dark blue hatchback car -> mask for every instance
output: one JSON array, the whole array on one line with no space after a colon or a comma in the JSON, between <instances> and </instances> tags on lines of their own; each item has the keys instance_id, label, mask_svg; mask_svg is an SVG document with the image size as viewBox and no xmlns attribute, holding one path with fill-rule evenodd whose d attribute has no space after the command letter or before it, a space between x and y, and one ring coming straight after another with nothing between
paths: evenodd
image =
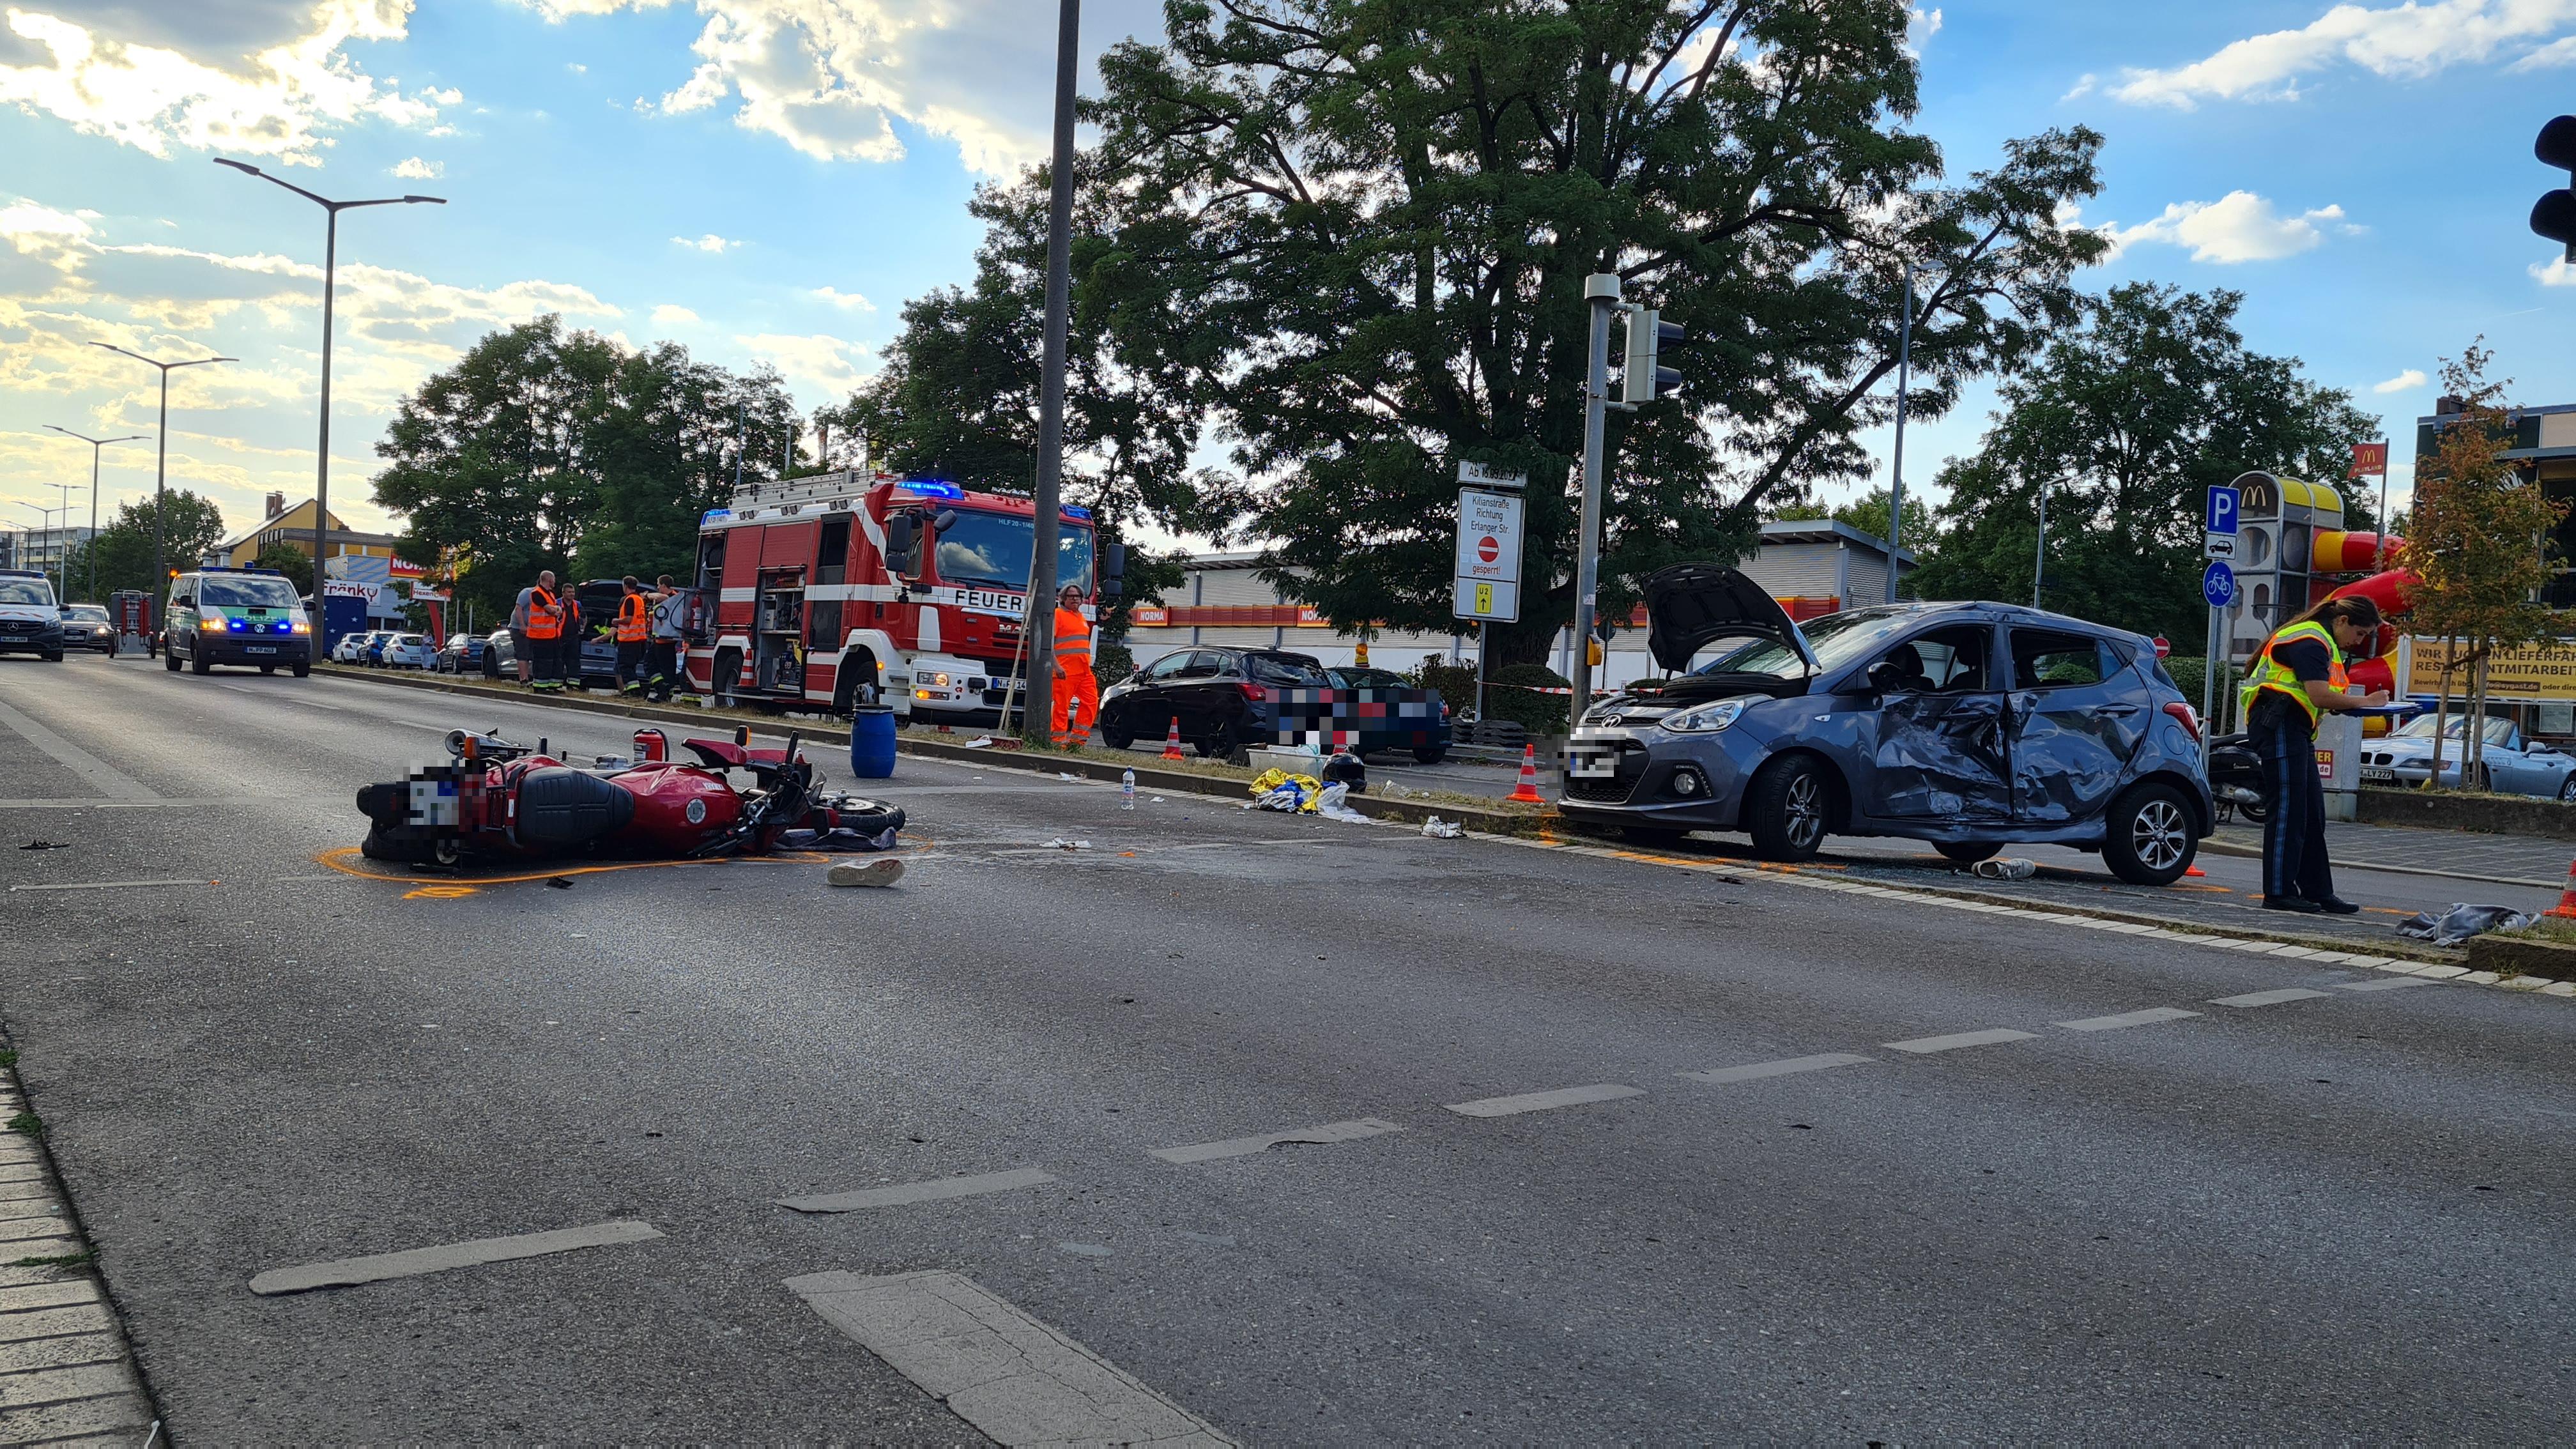
<instances>
[{"instance_id":1,"label":"dark blue hatchback car","mask_svg":"<svg viewBox=\"0 0 2576 1449\"><path fill-rule=\"evenodd\" d=\"M1795 625L1765 591L1731 567L1693 563L1664 570L1646 581L1651 653L1669 673L1590 707L1570 739L1562 808L1568 816L1654 838L1698 829L1745 832L1768 859L1810 859L1829 833L1920 838L1956 861L1980 861L2012 843L2050 843L2100 851L2112 872L2133 884L2167 885L2183 875L2215 821L2195 716L2143 637L2060 615L1998 603L1921 603L1858 609Z\"/></svg>"}]
</instances>

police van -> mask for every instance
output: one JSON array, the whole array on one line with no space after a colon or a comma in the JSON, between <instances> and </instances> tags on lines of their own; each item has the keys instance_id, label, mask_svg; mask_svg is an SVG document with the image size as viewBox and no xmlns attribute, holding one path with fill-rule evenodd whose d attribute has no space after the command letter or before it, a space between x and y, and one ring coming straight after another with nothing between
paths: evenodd
<instances>
[{"instance_id":1,"label":"police van","mask_svg":"<svg viewBox=\"0 0 2576 1449\"><path fill-rule=\"evenodd\" d=\"M205 567L178 575L170 584L163 639L164 668L176 672L184 660L192 673L204 675L216 664L256 666L265 674L288 666L298 678L310 674L312 625L295 587L276 569Z\"/></svg>"},{"instance_id":2,"label":"police van","mask_svg":"<svg viewBox=\"0 0 2576 1449\"><path fill-rule=\"evenodd\" d=\"M50 662L60 662L64 656L64 638L59 606L49 576L39 571L0 570L0 652L31 652Z\"/></svg>"}]
</instances>

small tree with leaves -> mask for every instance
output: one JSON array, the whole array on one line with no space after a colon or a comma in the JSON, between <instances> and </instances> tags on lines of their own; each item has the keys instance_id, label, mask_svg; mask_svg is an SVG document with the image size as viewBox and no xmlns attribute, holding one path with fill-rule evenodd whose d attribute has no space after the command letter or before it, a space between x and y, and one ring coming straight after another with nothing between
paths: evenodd
<instances>
[{"instance_id":1,"label":"small tree with leaves","mask_svg":"<svg viewBox=\"0 0 2576 1449\"><path fill-rule=\"evenodd\" d=\"M2459 413L2436 431L2433 451L2418 458L2405 563L2418 579L2412 598L2416 632L2443 638L2442 688L2429 784L2439 784L2452 674L2465 671L2469 680L2471 725L2463 734L2462 781L2472 783L2482 765L2486 662L2495 651L2555 636L2557 619L2538 597L2552 573L2547 540L2567 508L2524 480L2504 454L2512 445L2517 416L2503 398L2511 380L2486 377L2493 355L2480 338L2442 366L2443 392L2460 403Z\"/></svg>"}]
</instances>

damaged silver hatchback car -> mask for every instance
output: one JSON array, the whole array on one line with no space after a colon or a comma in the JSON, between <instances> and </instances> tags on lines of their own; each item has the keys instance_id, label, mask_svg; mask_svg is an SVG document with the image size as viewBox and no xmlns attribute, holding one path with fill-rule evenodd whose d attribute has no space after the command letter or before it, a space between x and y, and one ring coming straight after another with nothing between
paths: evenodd
<instances>
[{"instance_id":1,"label":"damaged silver hatchback car","mask_svg":"<svg viewBox=\"0 0 2576 1449\"><path fill-rule=\"evenodd\" d=\"M1696 830L1743 831L1769 860L1810 859L1830 833L1923 839L1955 862L1982 861L2010 843L2048 843L2099 851L2114 874L2136 885L2167 885L2183 875L2215 820L2193 713L2143 637L2067 617L1998 603L1919 603L1855 609L1796 625L1759 585L1721 564L1680 564L1646 581L1651 653L1668 677L1638 683L1589 709L1569 741L1563 812L1650 839Z\"/></svg>"}]
</instances>

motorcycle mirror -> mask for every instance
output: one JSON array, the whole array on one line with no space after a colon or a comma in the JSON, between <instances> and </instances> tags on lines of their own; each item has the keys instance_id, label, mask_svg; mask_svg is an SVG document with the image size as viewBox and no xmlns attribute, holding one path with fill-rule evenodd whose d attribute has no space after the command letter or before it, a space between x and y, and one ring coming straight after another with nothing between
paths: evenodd
<instances>
[{"instance_id":1,"label":"motorcycle mirror","mask_svg":"<svg viewBox=\"0 0 2576 1449\"><path fill-rule=\"evenodd\" d=\"M448 731L445 737L445 748L452 757L462 758L466 752L467 733L462 729Z\"/></svg>"}]
</instances>

